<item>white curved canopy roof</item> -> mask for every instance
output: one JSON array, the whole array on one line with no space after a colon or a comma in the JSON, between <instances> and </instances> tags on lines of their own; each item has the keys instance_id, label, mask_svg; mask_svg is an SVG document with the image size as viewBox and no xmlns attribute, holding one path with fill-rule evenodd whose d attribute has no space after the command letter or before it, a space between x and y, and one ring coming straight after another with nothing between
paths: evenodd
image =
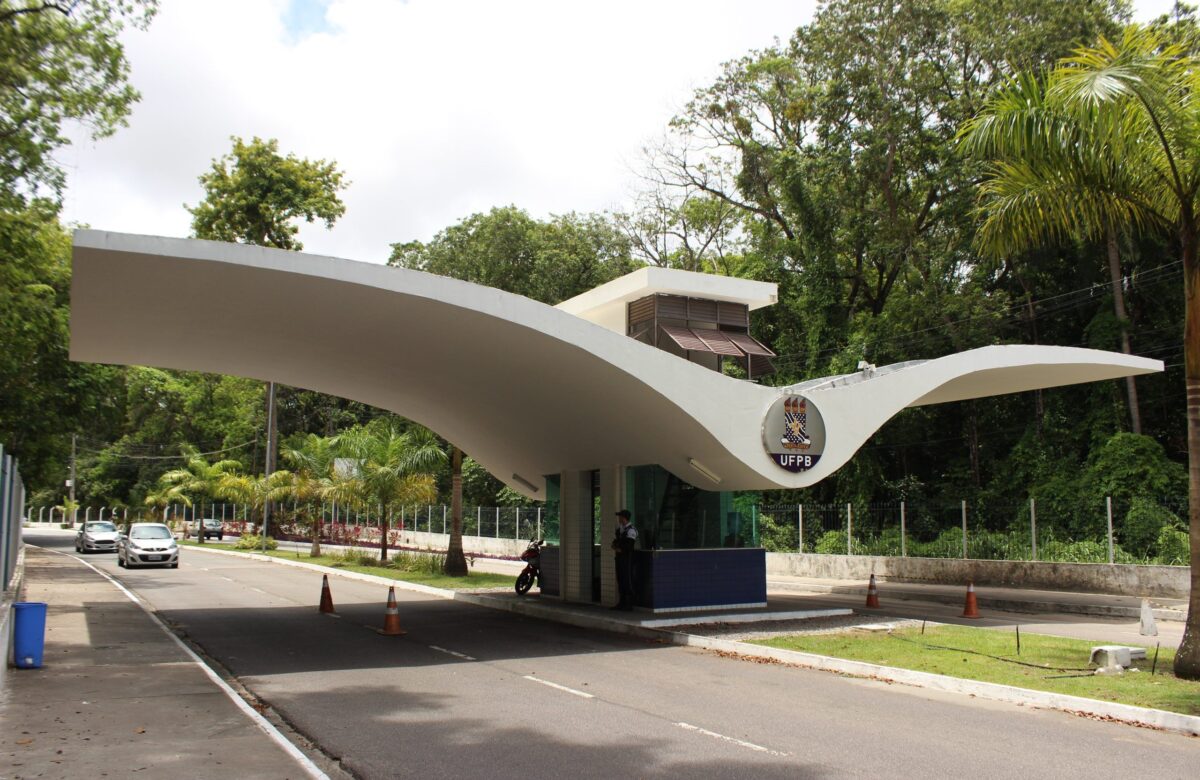
<instances>
[{"instance_id":1,"label":"white curved canopy roof","mask_svg":"<svg viewBox=\"0 0 1200 780\"><path fill-rule=\"evenodd\" d=\"M566 311L502 291L421 272L253 246L83 230L75 232L70 355L74 360L153 366L245 376L325 392L387 409L420 423L454 443L515 490L544 499L544 476L562 471L657 463L701 488L739 490L808 486L833 473L882 425L902 408L1161 371L1161 361L1085 349L1035 346L992 346L927 361L774 389L732 379L594 324ZM816 469L794 475L773 463L762 446L763 415L779 396L801 389L823 415L828 443ZM689 464L693 459L721 481L715 483Z\"/></svg>"}]
</instances>

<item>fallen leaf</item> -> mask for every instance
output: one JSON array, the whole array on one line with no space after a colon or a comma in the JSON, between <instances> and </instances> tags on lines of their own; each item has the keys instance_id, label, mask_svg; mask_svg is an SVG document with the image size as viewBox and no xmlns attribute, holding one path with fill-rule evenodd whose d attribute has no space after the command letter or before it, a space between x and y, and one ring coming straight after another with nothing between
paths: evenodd
<instances>
[{"instance_id":1,"label":"fallen leaf","mask_svg":"<svg viewBox=\"0 0 1200 780\"><path fill-rule=\"evenodd\" d=\"M33 743L35 741L31 738L24 738L16 740L16 744L21 745L28 745Z\"/></svg>"},{"instance_id":2,"label":"fallen leaf","mask_svg":"<svg viewBox=\"0 0 1200 780\"><path fill-rule=\"evenodd\" d=\"M141 734L145 733L146 729L140 727L136 729L135 728L134 733Z\"/></svg>"}]
</instances>

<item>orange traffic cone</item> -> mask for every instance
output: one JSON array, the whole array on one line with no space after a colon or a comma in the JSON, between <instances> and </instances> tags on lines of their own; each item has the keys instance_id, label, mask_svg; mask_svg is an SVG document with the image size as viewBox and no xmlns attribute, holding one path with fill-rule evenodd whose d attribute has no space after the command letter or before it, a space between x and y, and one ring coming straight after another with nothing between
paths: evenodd
<instances>
[{"instance_id":1,"label":"orange traffic cone","mask_svg":"<svg viewBox=\"0 0 1200 780\"><path fill-rule=\"evenodd\" d=\"M323 575L323 581L320 600L319 613L335 613L328 581L327 575Z\"/></svg>"},{"instance_id":2,"label":"orange traffic cone","mask_svg":"<svg viewBox=\"0 0 1200 780\"><path fill-rule=\"evenodd\" d=\"M865 606L868 608L879 608L880 606L876 584L875 576L872 572L870 576Z\"/></svg>"},{"instance_id":3,"label":"orange traffic cone","mask_svg":"<svg viewBox=\"0 0 1200 780\"><path fill-rule=\"evenodd\" d=\"M402 636L407 633L401 627L394 591L394 587L389 587L389 591L385 613L385 619L384 628L378 631L379 635L390 636Z\"/></svg>"},{"instance_id":4,"label":"orange traffic cone","mask_svg":"<svg viewBox=\"0 0 1200 780\"><path fill-rule=\"evenodd\" d=\"M968 586L966 597L964 612L962 613L962 617L971 618L979 618L980 616L973 581Z\"/></svg>"}]
</instances>

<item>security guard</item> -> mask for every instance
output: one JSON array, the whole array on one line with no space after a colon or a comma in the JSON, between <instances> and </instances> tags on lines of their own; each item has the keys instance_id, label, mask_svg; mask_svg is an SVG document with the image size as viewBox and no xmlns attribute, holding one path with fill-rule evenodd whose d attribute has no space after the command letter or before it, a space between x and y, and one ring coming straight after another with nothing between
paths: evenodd
<instances>
[{"instance_id":1,"label":"security guard","mask_svg":"<svg viewBox=\"0 0 1200 780\"><path fill-rule=\"evenodd\" d=\"M628 510L622 509L616 513L618 524L612 544L612 548L615 552L615 561L620 598L619 603L610 609L628 611L633 609L634 600L633 585L633 553L638 535L636 528L630 522L631 514Z\"/></svg>"}]
</instances>

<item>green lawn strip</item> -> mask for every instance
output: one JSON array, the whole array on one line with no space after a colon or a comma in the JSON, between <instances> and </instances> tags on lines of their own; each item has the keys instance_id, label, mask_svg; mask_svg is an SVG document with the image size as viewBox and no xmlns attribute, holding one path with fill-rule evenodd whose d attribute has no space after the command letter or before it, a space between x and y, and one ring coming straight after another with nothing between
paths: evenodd
<instances>
[{"instance_id":1,"label":"green lawn strip","mask_svg":"<svg viewBox=\"0 0 1200 780\"><path fill-rule=\"evenodd\" d=\"M472 572L466 577L453 577L426 571L410 571L379 566L362 565L358 563L351 563L338 557L326 555L312 557L306 552L274 550L265 552L268 556L289 560L296 560L337 570L357 572L399 581L409 582L438 588L454 590L471 590L500 587L511 588L515 580L514 576L481 572ZM219 545L214 548L236 552L261 554L260 550L240 549L225 545ZM193 541L179 542L187 546L201 546Z\"/></svg>"},{"instance_id":2,"label":"green lawn strip","mask_svg":"<svg viewBox=\"0 0 1200 780\"><path fill-rule=\"evenodd\" d=\"M1015 633L958 626L929 627L922 636L918 628L884 632L853 631L834 634L789 636L755 641L755 644L999 684L1171 711L1191 715L1200 715L1200 682L1180 680L1170 672L1175 651L1163 647L1159 654L1156 675L1150 675L1155 650L1153 644L1147 648L1148 660L1134 663L1140 671L1128 671L1122 676L1093 675L1081 670L1089 668L1090 648L1103 642L1021 633L1021 655L1016 654ZM1034 665L1025 666L1010 661Z\"/></svg>"}]
</instances>

